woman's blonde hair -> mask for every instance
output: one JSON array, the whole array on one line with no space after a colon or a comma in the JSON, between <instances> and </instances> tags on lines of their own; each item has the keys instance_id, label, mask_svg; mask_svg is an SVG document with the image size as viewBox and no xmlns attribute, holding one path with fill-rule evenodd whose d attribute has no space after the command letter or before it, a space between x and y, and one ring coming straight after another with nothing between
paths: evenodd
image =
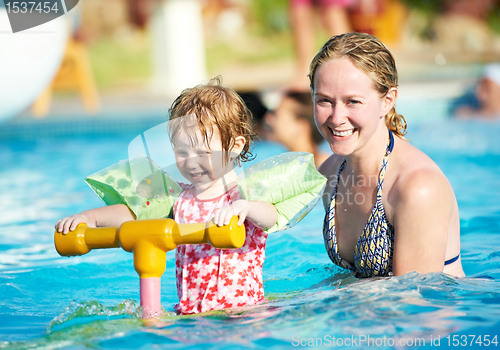
<instances>
[{"instance_id":1,"label":"woman's blonde hair","mask_svg":"<svg viewBox=\"0 0 500 350\"><path fill-rule=\"evenodd\" d=\"M349 33L335 36L334 36L327 41L313 59L310 65L310 69L309 76L311 89L314 91L314 81L316 72L319 66L324 63L331 60L345 57L350 60L352 64L372 78L374 84L374 88L384 97L392 87L398 87L398 75L394 58L388 49L380 40L373 36L365 33ZM385 117L386 127L403 140L406 133L407 124L403 116L397 113L394 106Z\"/></svg>"},{"instance_id":2,"label":"woman's blonde hair","mask_svg":"<svg viewBox=\"0 0 500 350\"><path fill-rule=\"evenodd\" d=\"M180 130L188 130L189 127L198 126L207 145L214 132L214 128L218 131L225 154L224 160L227 164L236 137L241 136L245 137L245 144L242 151L234 161L238 165L253 158L250 148L251 142L255 135L252 126L252 115L241 98L233 89L223 86L221 77L217 76L205 84L186 89L175 99L169 110L169 135L172 142Z\"/></svg>"}]
</instances>

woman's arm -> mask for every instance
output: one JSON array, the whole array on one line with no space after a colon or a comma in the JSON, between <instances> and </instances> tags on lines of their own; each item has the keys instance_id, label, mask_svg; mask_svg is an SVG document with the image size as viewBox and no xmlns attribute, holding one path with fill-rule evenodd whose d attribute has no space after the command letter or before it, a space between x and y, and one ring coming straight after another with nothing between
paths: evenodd
<instances>
[{"instance_id":1,"label":"woman's arm","mask_svg":"<svg viewBox=\"0 0 500 350\"><path fill-rule=\"evenodd\" d=\"M452 188L445 176L439 171L432 169L418 169L409 174L397 185L396 200L394 204L396 211L394 215L394 228L395 234L393 260L393 272L395 276L415 271L422 273L443 271L448 236L454 205L454 197Z\"/></svg>"},{"instance_id":2,"label":"woman's arm","mask_svg":"<svg viewBox=\"0 0 500 350\"><path fill-rule=\"evenodd\" d=\"M74 230L80 223L84 223L90 227L119 227L124 221L135 220L135 215L126 205L118 204L109 206L88 210L59 220L55 225L56 229L64 234Z\"/></svg>"},{"instance_id":3,"label":"woman's arm","mask_svg":"<svg viewBox=\"0 0 500 350\"><path fill-rule=\"evenodd\" d=\"M275 225L277 221L277 212L275 207L272 203L243 200L238 200L231 204L215 211L213 219L214 224L221 226L229 224L231 218L235 215L239 216L238 225L242 226L246 218L247 219L262 229L267 229Z\"/></svg>"}]
</instances>

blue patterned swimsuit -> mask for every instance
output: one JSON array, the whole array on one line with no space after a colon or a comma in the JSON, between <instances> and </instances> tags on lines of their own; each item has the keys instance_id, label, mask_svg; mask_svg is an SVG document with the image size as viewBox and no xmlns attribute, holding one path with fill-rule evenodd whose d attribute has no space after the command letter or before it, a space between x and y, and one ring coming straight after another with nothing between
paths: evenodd
<instances>
[{"instance_id":1,"label":"blue patterned swimsuit","mask_svg":"<svg viewBox=\"0 0 500 350\"><path fill-rule=\"evenodd\" d=\"M392 274L392 265L394 234L394 228L388 221L382 203L382 186L385 174L388 158L393 149L394 141L392 133L389 130L389 138L388 145L381 169L378 178L376 203L371 212L362 234L358 240L355 248L353 265L342 259L338 251L337 240L335 230L335 209L336 195L338 187L338 180L346 162L345 158L340 166L335 187L332 196L330 204L325 217L323 233L326 249L332 262L339 266L356 272L356 277L362 277L385 276Z\"/></svg>"},{"instance_id":2,"label":"blue patterned swimsuit","mask_svg":"<svg viewBox=\"0 0 500 350\"><path fill-rule=\"evenodd\" d=\"M389 139L387 148L379 175L377 186L377 191L376 204L372 210L362 233L356 244L354 252L354 260L353 265L342 259L338 251L338 247L335 229L335 209L336 195L338 187L338 180L346 162L345 158L340 167L337 178L337 182L334 189L329 207L325 217L323 233L326 249L332 262L341 267L355 272L357 277L364 277L385 276L392 275L392 266L394 235L394 228L388 221L382 203L382 186L385 175L388 158L393 149L394 141L393 134L389 130ZM460 253L458 255L444 262L444 265L448 265L458 260Z\"/></svg>"}]
</instances>

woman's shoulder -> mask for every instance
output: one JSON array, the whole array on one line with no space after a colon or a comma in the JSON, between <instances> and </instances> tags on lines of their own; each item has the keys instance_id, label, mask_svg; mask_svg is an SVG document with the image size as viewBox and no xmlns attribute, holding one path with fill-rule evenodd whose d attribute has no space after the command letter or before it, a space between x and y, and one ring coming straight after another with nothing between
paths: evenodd
<instances>
[{"instance_id":1,"label":"woman's shoulder","mask_svg":"<svg viewBox=\"0 0 500 350\"><path fill-rule=\"evenodd\" d=\"M317 170L327 179L326 189L325 187L325 192L332 192L333 188L336 184L339 170L344 158L343 156L333 154L325 160Z\"/></svg>"},{"instance_id":2,"label":"woman's shoulder","mask_svg":"<svg viewBox=\"0 0 500 350\"><path fill-rule=\"evenodd\" d=\"M335 155L337 154L332 154L322 163L318 169L319 172L324 176L328 178L333 175L336 176L344 158L343 156Z\"/></svg>"},{"instance_id":3,"label":"woman's shoulder","mask_svg":"<svg viewBox=\"0 0 500 350\"><path fill-rule=\"evenodd\" d=\"M423 200L429 196L433 196L437 193L449 192L452 189L446 177L439 167L430 157L407 141L398 140L396 149L391 156L390 162L393 168L391 172L394 177L392 188L397 200L414 200L418 199Z\"/></svg>"},{"instance_id":4,"label":"woman's shoulder","mask_svg":"<svg viewBox=\"0 0 500 350\"><path fill-rule=\"evenodd\" d=\"M333 154L325 160L318 169L318 170L327 180L323 195L323 204L326 210L329 204L329 201L333 193L334 188L337 182L338 171L343 161L344 157L334 154Z\"/></svg>"}]
</instances>

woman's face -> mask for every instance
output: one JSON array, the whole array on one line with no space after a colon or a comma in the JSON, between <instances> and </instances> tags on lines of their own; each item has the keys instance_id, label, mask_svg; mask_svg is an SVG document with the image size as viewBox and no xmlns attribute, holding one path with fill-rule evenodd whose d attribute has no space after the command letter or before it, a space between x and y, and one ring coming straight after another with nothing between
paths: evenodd
<instances>
[{"instance_id":1,"label":"woman's face","mask_svg":"<svg viewBox=\"0 0 500 350\"><path fill-rule=\"evenodd\" d=\"M386 96L381 97L379 92L375 90L373 81L369 76L354 66L348 58L340 58L327 61L318 67L314 79L314 111L316 124L322 135L328 142L333 152L340 155L349 155L364 147L381 127L385 127L385 116L394 105L397 92L395 88L390 90Z\"/></svg>"}]
</instances>

